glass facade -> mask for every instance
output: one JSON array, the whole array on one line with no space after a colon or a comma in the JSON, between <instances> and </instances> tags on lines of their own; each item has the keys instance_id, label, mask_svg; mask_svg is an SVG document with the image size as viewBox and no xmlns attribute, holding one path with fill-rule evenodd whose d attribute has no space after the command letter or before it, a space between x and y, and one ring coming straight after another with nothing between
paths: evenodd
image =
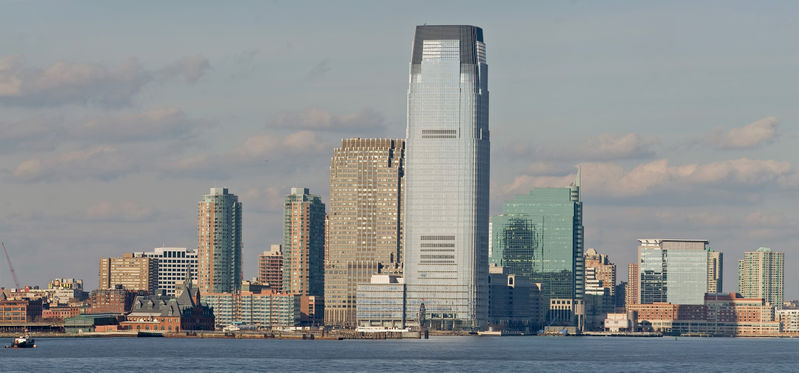
<instances>
[{"instance_id":1,"label":"glass facade","mask_svg":"<svg viewBox=\"0 0 799 373\"><path fill-rule=\"evenodd\" d=\"M579 182L568 188L540 188L532 190L530 194L516 196L512 201L504 203L503 214L492 217L492 249L491 264L505 267L511 273L528 277L532 283L542 283L542 297L546 303L551 299L581 299L584 294L584 276L582 206L580 201Z\"/></svg>"},{"instance_id":2,"label":"glass facade","mask_svg":"<svg viewBox=\"0 0 799 373\"><path fill-rule=\"evenodd\" d=\"M708 262L711 255L706 241L698 240L671 240L647 239L639 241L640 303L647 304L658 302L665 302L684 305L697 305L704 304L704 297L708 290Z\"/></svg>"},{"instance_id":3,"label":"glass facade","mask_svg":"<svg viewBox=\"0 0 799 373\"><path fill-rule=\"evenodd\" d=\"M242 274L242 238L241 234L242 220L242 205L237 196L228 192L228 188L211 188L209 194L204 195L198 206L198 279L201 292L232 292L237 291L241 288Z\"/></svg>"},{"instance_id":4,"label":"glass facade","mask_svg":"<svg viewBox=\"0 0 799 373\"><path fill-rule=\"evenodd\" d=\"M482 29L472 26L418 26L415 35L408 93L406 173L405 278L407 289L407 316L410 324L417 320L420 307L424 301L429 327L440 329L482 328L487 320L489 164L489 143L487 71Z\"/></svg>"}]
</instances>

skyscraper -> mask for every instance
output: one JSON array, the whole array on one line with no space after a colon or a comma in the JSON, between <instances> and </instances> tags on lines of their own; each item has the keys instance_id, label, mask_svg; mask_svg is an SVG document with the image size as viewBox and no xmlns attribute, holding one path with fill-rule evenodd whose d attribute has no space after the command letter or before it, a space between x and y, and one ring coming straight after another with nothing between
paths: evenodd
<instances>
[{"instance_id":1,"label":"skyscraper","mask_svg":"<svg viewBox=\"0 0 799 373\"><path fill-rule=\"evenodd\" d=\"M518 195L503 205L503 214L493 217L493 238L491 263L508 268L510 273L529 277L532 283L541 283L544 304L549 304L549 299L583 299L585 285L584 270L582 210L580 196L580 172L572 186L565 188L536 188L526 195Z\"/></svg>"},{"instance_id":2,"label":"skyscraper","mask_svg":"<svg viewBox=\"0 0 799 373\"><path fill-rule=\"evenodd\" d=\"M640 280L639 263L628 263L628 280L626 285L625 294L625 307L629 309L629 305L635 304L639 304L640 302L639 298L640 294Z\"/></svg>"},{"instance_id":3,"label":"skyscraper","mask_svg":"<svg viewBox=\"0 0 799 373\"><path fill-rule=\"evenodd\" d=\"M259 272L258 279L260 282L269 284L271 289L278 293L282 292L283 280L283 254L280 244L272 244L269 251L264 251L263 254L259 255Z\"/></svg>"},{"instance_id":4,"label":"skyscraper","mask_svg":"<svg viewBox=\"0 0 799 373\"><path fill-rule=\"evenodd\" d=\"M723 267L723 253L717 251L713 251L712 248L708 248L708 271L707 269L708 276L707 293L723 293L722 281Z\"/></svg>"},{"instance_id":5,"label":"skyscraper","mask_svg":"<svg viewBox=\"0 0 799 373\"><path fill-rule=\"evenodd\" d=\"M784 253L780 252L775 252L768 248L762 247L753 252L744 252L744 259L738 261L738 292L743 296L747 298L763 298L767 302L778 307L782 307L784 296Z\"/></svg>"},{"instance_id":6,"label":"skyscraper","mask_svg":"<svg viewBox=\"0 0 799 373\"><path fill-rule=\"evenodd\" d=\"M227 188L211 188L209 194L204 195L202 199L198 204L198 279L200 292L213 293L234 292L240 290L242 278L242 237L241 233L242 221L242 205L238 200L237 196L229 193Z\"/></svg>"},{"instance_id":7,"label":"skyscraper","mask_svg":"<svg viewBox=\"0 0 799 373\"><path fill-rule=\"evenodd\" d=\"M291 193L285 198L284 209L283 244L283 291L289 294L322 296L324 292L324 228L325 206L321 201L320 197L310 194L308 188L291 188Z\"/></svg>"},{"instance_id":8,"label":"skyscraper","mask_svg":"<svg viewBox=\"0 0 799 373\"><path fill-rule=\"evenodd\" d=\"M325 281L325 322L329 325L354 326L356 322L356 306L357 284L370 282L372 275L384 273L397 275L401 270L402 195L405 140L352 138L343 140L341 147L334 150L330 168L330 198L327 231Z\"/></svg>"},{"instance_id":9,"label":"skyscraper","mask_svg":"<svg viewBox=\"0 0 799 373\"><path fill-rule=\"evenodd\" d=\"M638 299L641 304L647 304L659 302L687 305L699 305L704 304L705 293L715 293L717 287L715 283L712 289L708 282L708 278L717 276L708 274L709 262L721 257L708 246L708 241L704 240L646 239L639 239L638 256L639 273L640 277L639 288L640 294ZM717 266L718 277L722 277L721 268Z\"/></svg>"},{"instance_id":10,"label":"skyscraper","mask_svg":"<svg viewBox=\"0 0 799 373\"><path fill-rule=\"evenodd\" d=\"M603 288L606 288L610 296L615 295L616 279L616 265L610 262L607 254L599 254L594 248L590 248L584 253L586 274L585 279L585 290L586 294L592 292L601 294ZM590 268L591 275L588 274Z\"/></svg>"},{"instance_id":11,"label":"skyscraper","mask_svg":"<svg viewBox=\"0 0 799 373\"><path fill-rule=\"evenodd\" d=\"M444 329L482 328L487 321L489 165L489 140L487 72L485 47L482 28L472 26L426 26L417 26L413 45L408 92L405 221L405 278L407 293L407 318L410 324L418 324L421 305L425 305L425 318L431 328Z\"/></svg>"}]
</instances>

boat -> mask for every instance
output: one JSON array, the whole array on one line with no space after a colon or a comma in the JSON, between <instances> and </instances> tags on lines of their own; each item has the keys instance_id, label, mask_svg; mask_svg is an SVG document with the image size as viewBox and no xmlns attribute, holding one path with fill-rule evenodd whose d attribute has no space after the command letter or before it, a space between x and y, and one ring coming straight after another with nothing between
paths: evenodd
<instances>
[{"instance_id":1,"label":"boat","mask_svg":"<svg viewBox=\"0 0 799 373\"><path fill-rule=\"evenodd\" d=\"M24 335L14 339L11 345L6 345L5 348L36 348L35 340L28 335Z\"/></svg>"}]
</instances>

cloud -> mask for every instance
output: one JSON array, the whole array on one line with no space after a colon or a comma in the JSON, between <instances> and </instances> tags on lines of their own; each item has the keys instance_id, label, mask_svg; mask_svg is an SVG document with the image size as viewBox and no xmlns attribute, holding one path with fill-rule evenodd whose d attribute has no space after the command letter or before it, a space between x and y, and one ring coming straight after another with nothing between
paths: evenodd
<instances>
[{"instance_id":1,"label":"cloud","mask_svg":"<svg viewBox=\"0 0 799 373\"><path fill-rule=\"evenodd\" d=\"M146 206L142 206L134 202L124 202L118 203L106 201L89 206L86 210L86 218L92 221L115 222L135 222L148 220L153 218L155 214L151 208Z\"/></svg>"},{"instance_id":2,"label":"cloud","mask_svg":"<svg viewBox=\"0 0 799 373\"><path fill-rule=\"evenodd\" d=\"M708 144L720 149L747 149L756 147L763 144L770 143L776 140L778 133L779 119L773 116L769 116L742 127L736 128L726 131L721 127L715 128L712 132L708 134L706 140Z\"/></svg>"},{"instance_id":3,"label":"cloud","mask_svg":"<svg viewBox=\"0 0 799 373\"><path fill-rule=\"evenodd\" d=\"M0 59L0 104L31 106L40 106L72 104L91 104L107 106L117 106L128 105L143 87L152 81L169 79L173 77L181 77L191 83L200 78L210 66L203 57L190 57L184 58L160 70L153 71L144 68L137 59L131 58L115 66L58 61L51 65L43 68L28 66L18 54Z\"/></svg>"},{"instance_id":4,"label":"cloud","mask_svg":"<svg viewBox=\"0 0 799 373\"><path fill-rule=\"evenodd\" d=\"M125 113L93 119L84 122L75 129L75 135L85 138L86 137L108 141L124 142L150 140L185 138L192 136L197 129L207 127L211 125L210 121L194 119L189 118L181 109L174 107L167 107L153 109L142 112Z\"/></svg>"},{"instance_id":5,"label":"cloud","mask_svg":"<svg viewBox=\"0 0 799 373\"><path fill-rule=\"evenodd\" d=\"M211 69L211 66L207 58L199 55L193 56L185 57L167 66L161 70L161 74L166 78L177 76L181 77L188 83L193 84L203 76L204 76L207 71Z\"/></svg>"},{"instance_id":6,"label":"cloud","mask_svg":"<svg viewBox=\"0 0 799 373\"><path fill-rule=\"evenodd\" d=\"M373 130L382 132L384 119L380 113L370 109L364 109L356 113L342 114L335 114L323 109L317 108L309 108L299 111L284 112L277 115L270 123L269 127L332 131Z\"/></svg>"},{"instance_id":7,"label":"cloud","mask_svg":"<svg viewBox=\"0 0 799 373\"><path fill-rule=\"evenodd\" d=\"M528 144L517 143L510 146L509 151L517 157L532 157L545 160L570 161L587 161L591 162L630 159L644 159L653 158L656 154L656 149L660 142L655 138L645 138L635 133L619 134L607 133L590 138L577 147L541 148L535 148Z\"/></svg>"},{"instance_id":8,"label":"cloud","mask_svg":"<svg viewBox=\"0 0 799 373\"><path fill-rule=\"evenodd\" d=\"M617 164L605 162L593 163L582 163L582 184L586 193L597 196L615 198L627 198L643 196L664 192L691 193L703 187L713 187L724 190L761 188L766 186L789 187L795 178L796 172L789 162L770 160L754 160L745 158L703 164L669 165L668 160L663 159L641 164L629 170ZM502 193L527 193L530 189L538 187L565 187L574 180L575 175L559 176L538 176L525 174L517 176L514 180L502 188Z\"/></svg>"},{"instance_id":9,"label":"cloud","mask_svg":"<svg viewBox=\"0 0 799 373\"><path fill-rule=\"evenodd\" d=\"M644 139L636 133L629 133L627 134L603 134L586 141L577 153L584 159L593 161L602 160L631 159L641 159L654 157L655 153L654 146L658 144L658 141L654 139Z\"/></svg>"},{"instance_id":10,"label":"cloud","mask_svg":"<svg viewBox=\"0 0 799 373\"><path fill-rule=\"evenodd\" d=\"M66 152L43 158L37 157L20 162L13 171L12 175L19 180L32 182L37 181L50 181L66 179L77 180L85 178L94 178L102 180L111 180L136 168L131 163L121 156L116 148L109 146L97 146L90 149Z\"/></svg>"},{"instance_id":11,"label":"cloud","mask_svg":"<svg viewBox=\"0 0 799 373\"><path fill-rule=\"evenodd\" d=\"M319 78L323 76L328 72L332 70L329 59L324 59L312 67L308 74L308 78L312 79Z\"/></svg>"},{"instance_id":12,"label":"cloud","mask_svg":"<svg viewBox=\"0 0 799 373\"><path fill-rule=\"evenodd\" d=\"M258 134L247 137L241 145L232 150L219 154L196 154L183 157L166 163L162 168L163 173L176 175L223 178L229 178L232 173L238 171L245 167L264 166L268 161L276 167L295 167L299 163L306 167L308 163L326 159L324 155L328 155L333 150L333 144L326 141L315 132L307 130L303 130L286 135L272 134Z\"/></svg>"}]
</instances>

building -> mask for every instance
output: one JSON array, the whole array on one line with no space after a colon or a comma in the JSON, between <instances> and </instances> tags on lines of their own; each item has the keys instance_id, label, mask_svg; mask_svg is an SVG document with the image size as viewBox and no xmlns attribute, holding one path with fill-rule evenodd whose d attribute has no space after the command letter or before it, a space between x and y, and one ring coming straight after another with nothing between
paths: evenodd
<instances>
[{"instance_id":1,"label":"building","mask_svg":"<svg viewBox=\"0 0 799 373\"><path fill-rule=\"evenodd\" d=\"M784 298L784 254L781 252L775 252L768 248L762 247L753 252L744 252L744 259L738 261L738 291L742 296L750 298L764 298L766 302L778 307L782 306Z\"/></svg>"},{"instance_id":2,"label":"building","mask_svg":"<svg viewBox=\"0 0 799 373\"><path fill-rule=\"evenodd\" d=\"M314 298L306 298L306 308L301 310L303 319L313 320L312 322L321 323L324 316L324 311L322 298L324 293L324 244L325 206L321 201L321 197L309 193L309 188L291 188L291 193L285 198L284 209L283 242L283 292L294 295L310 296Z\"/></svg>"},{"instance_id":3,"label":"building","mask_svg":"<svg viewBox=\"0 0 799 373\"><path fill-rule=\"evenodd\" d=\"M627 284L625 290L625 307L634 304L639 304L641 303L639 299L640 293L640 276L639 267L638 263L629 263L628 266L628 279Z\"/></svg>"},{"instance_id":4,"label":"building","mask_svg":"<svg viewBox=\"0 0 799 373\"><path fill-rule=\"evenodd\" d=\"M436 329L480 329L486 326L488 311L488 250L490 139L489 135L487 69L483 29L472 26L435 26L425 25L416 27L410 70L407 110L406 179L404 242L404 275L407 291L407 320L418 325L419 311L423 302L429 327Z\"/></svg>"},{"instance_id":5,"label":"building","mask_svg":"<svg viewBox=\"0 0 799 373\"><path fill-rule=\"evenodd\" d=\"M119 320L122 316L115 314L84 314L66 318L64 321L64 329L66 333L75 334L87 332L114 331L118 330L119 324Z\"/></svg>"},{"instance_id":6,"label":"building","mask_svg":"<svg viewBox=\"0 0 799 373\"><path fill-rule=\"evenodd\" d=\"M47 295L47 302L59 304L68 304L73 302L85 300L88 294L83 291L83 282L84 281L72 278L58 278L51 280L48 284Z\"/></svg>"},{"instance_id":7,"label":"building","mask_svg":"<svg viewBox=\"0 0 799 373\"><path fill-rule=\"evenodd\" d=\"M541 284L542 300L543 304L557 305L559 311L564 304L576 304L580 302L565 302L565 300L583 299L585 291L585 275L583 245L582 204L580 197L580 175L579 170L574 184L566 188L536 188L526 195L518 195L503 205L503 213L492 218L493 241L491 263L497 265L507 267L509 272L530 278L531 282ZM602 268L600 276L607 281L608 269ZM558 299L561 303L551 303L550 299Z\"/></svg>"},{"instance_id":8,"label":"building","mask_svg":"<svg viewBox=\"0 0 799 373\"><path fill-rule=\"evenodd\" d=\"M215 326L214 314L211 308L201 304L201 296L199 290L191 286L191 277L184 277L184 290L178 297L157 295L137 296L134 301L131 312L126 316L126 320L120 323L120 329L153 332L174 333L186 330L214 330Z\"/></svg>"},{"instance_id":9,"label":"building","mask_svg":"<svg viewBox=\"0 0 799 373\"><path fill-rule=\"evenodd\" d=\"M14 324L34 322L42 320L43 303L42 299L24 299L14 300L0 299L0 323L5 324Z\"/></svg>"},{"instance_id":10,"label":"building","mask_svg":"<svg viewBox=\"0 0 799 373\"><path fill-rule=\"evenodd\" d=\"M99 289L115 289L119 284L124 290L137 291L145 291L151 293L155 293L158 288L158 260L144 257L133 257L133 254L124 254L123 258L101 258L99 262Z\"/></svg>"},{"instance_id":11,"label":"building","mask_svg":"<svg viewBox=\"0 0 799 373\"><path fill-rule=\"evenodd\" d=\"M636 314L642 330L647 331L655 331L670 334L685 334L719 336L773 336L780 333L780 322L776 320L773 306L769 305L761 298L746 298L734 293L728 294L706 294L703 305L683 305L660 302L648 304L631 304L628 311Z\"/></svg>"},{"instance_id":12,"label":"building","mask_svg":"<svg viewBox=\"0 0 799 373\"><path fill-rule=\"evenodd\" d=\"M42 310L42 318L46 320L63 320L67 318L73 317L81 314L81 307L50 307Z\"/></svg>"},{"instance_id":13,"label":"building","mask_svg":"<svg viewBox=\"0 0 799 373\"><path fill-rule=\"evenodd\" d=\"M651 239L639 239L638 255L639 281L639 292L638 301L642 304L646 304L663 302L682 305L698 305L704 303L704 294L709 293L715 293L720 283L710 284L708 278L713 277L722 278L721 266L716 266L718 272L709 276L708 269L716 257L720 262L721 256L709 248L707 240Z\"/></svg>"},{"instance_id":14,"label":"building","mask_svg":"<svg viewBox=\"0 0 799 373\"><path fill-rule=\"evenodd\" d=\"M509 273L504 267L492 266L489 269L489 325L497 329L523 330L529 332L537 330L540 326L540 289L523 276Z\"/></svg>"},{"instance_id":15,"label":"building","mask_svg":"<svg viewBox=\"0 0 799 373\"><path fill-rule=\"evenodd\" d=\"M282 292L283 280L283 253L280 244L272 244L269 251L264 251L263 254L259 255L259 270L258 281L269 285L271 289L278 293Z\"/></svg>"},{"instance_id":16,"label":"building","mask_svg":"<svg viewBox=\"0 0 799 373\"><path fill-rule=\"evenodd\" d=\"M776 311L776 316L781 325L781 329L783 333L799 334L799 309L780 309Z\"/></svg>"},{"instance_id":17,"label":"building","mask_svg":"<svg viewBox=\"0 0 799 373\"><path fill-rule=\"evenodd\" d=\"M242 204L236 195L229 193L227 188L210 188L209 194L204 195L198 205L198 275L199 291L204 292L234 292L240 290L242 278Z\"/></svg>"},{"instance_id":18,"label":"building","mask_svg":"<svg viewBox=\"0 0 799 373\"><path fill-rule=\"evenodd\" d=\"M303 325L301 311L303 299L310 297L283 293L276 293L270 290L265 290L260 293L245 291L234 293L213 293L203 294L203 303L213 309L217 328L221 328L234 323L242 323L262 328L287 327Z\"/></svg>"},{"instance_id":19,"label":"building","mask_svg":"<svg viewBox=\"0 0 799 373\"><path fill-rule=\"evenodd\" d=\"M584 255L585 277L585 294L595 293L599 294L603 293L603 288L607 288L611 296L615 295L616 279L616 265L610 262L607 254L598 254L595 249L589 248Z\"/></svg>"},{"instance_id":20,"label":"building","mask_svg":"<svg viewBox=\"0 0 799 373\"><path fill-rule=\"evenodd\" d=\"M133 301L137 295L146 295L151 293L143 291L136 292L123 289L120 285L113 289L97 289L92 291L89 298L90 305L86 313L91 314L123 314L131 311L133 305Z\"/></svg>"},{"instance_id":21,"label":"building","mask_svg":"<svg viewBox=\"0 0 799 373\"><path fill-rule=\"evenodd\" d=\"M358 291L356 299L357 322L358 330L365 331L398 330L405 329L406 303L406 292L404 278L393 275L373 275L369 283L358 283Z\"/></svg>"},{"instance_id":22,"label":"building","mask_svg":"<svg viewBox=\"0 0 799 373\"><path fill-rule=\"evenodd\" d=\"M712 248L708 247L707 276L707 280L708 284L707 289L707 293L723 293L723 283L722 279L723 269L723 253L717 251L713 251Z\"/></svg>"},{"instance_id":23,"label":"building","mask_svg":"<svg viewBox=\"0 0 799 373\"><path fill-rule=\"evenodd\" d=\"M330 172L330 199L326 232L325 303L325 324L351 327L356 324L356 306L357 284L368 283L374 274L401 274L402 243L402 211L405 141L400 139L371 139L351 138L342 140L341 147L335 149L331 159Z\"/></svg>"},{"instance_id":24,"label":"building","mask_svg":"<svg viewBox=\"0 0 799 373\"><path fill-rule=\"evenodd\" d=\"M197 278L198 264L197 250L192 250L185 248L167 247L156 248L150 252L135 252L131 255L138 258L145 257L157 260L158 266L157 294L164 293L169 296L175 296L176 285L183 281L185 277L187 269L191 271L192 278Z\"/></svg>"}]
</instances>

